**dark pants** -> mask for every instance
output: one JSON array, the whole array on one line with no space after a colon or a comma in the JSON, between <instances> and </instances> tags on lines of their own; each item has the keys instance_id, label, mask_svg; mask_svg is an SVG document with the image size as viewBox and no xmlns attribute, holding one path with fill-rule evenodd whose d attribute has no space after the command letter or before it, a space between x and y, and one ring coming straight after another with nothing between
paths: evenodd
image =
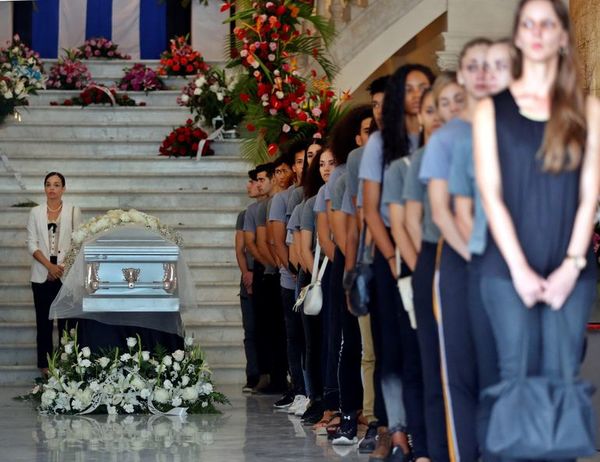
<instances>
[{"instance_id":1,"label":"dark pants","mask_svg":"<svg viewBox=\"0 0 600 462\"><path fill-rule=\"evenodd\" d=\"M484 307L481 292L481 273L480 269L481 257L473 255L468 267L469 278L468 283L468 298L471 332L476 356L477 384L478 397L482 390L499 382L498 358L490 320ZM477 432L477 441L483 462L490 462L500 460L495 456L485 452L485 443L491 410L491 403L480 399L478 403L476 424Z\"/></svg>"},{"instance_id":2,"label":"dark pants","mask_svg":"<svg viewBox=\"0 0 600 462\"><path fill-rule=\"evenodd\" d=\"M467 262L448 245L444 243L441 254L439 284L440 303L439 310L439 329L442 348L442 369L445 370L446 382L444 391L448 413L448 435L451 440L451 445L459 455L456 459L474 461L479 457L477 438L476 420L478 401L477 375L475 350L471 330L468 293L468 277Z\"/></svg>"},{"instance_id":3,"label":"dark pants","mask_svg":"<svg viewBox=\"0 0 600 462\"><path fill-rule=\"evenodd\" d=\"M444 401L440 371L440 355L438 330L433 307L433 286L435 269L437 244L423 242L417 261L412 280L415 311L417 322L417 335L419 343L424 387L424 408L427 433L427 444L429 455L434 462L449 462Z\"/></svg>"},{"instance_id":4,"label":"dark pants","mask_svg":"<svg viewBox=\"0 0 600 462\"><path fill-rule=\"evenodd\" d=\"M52 303L60 290L62 284L60 280L54 281L46 281L43 283L31 283L36 313L36 319L37 365L39 369L48 368L48 355L53 355L53 334L54 320L49 320L49 311ZM58 321L59 339L66 325L66 320L60 318Z\"/></svg>"},{"instance_id":5,"label":"dark pants","mask_svg":"<svg viewBox=\"0 0 600 462\"><path fill-rule=\"evenodd\" d=\"M377 292L374 282L370 288L371 290L369 304L370 322L374 356L375 358L373 372L374 402L374 413L377 420L377 425L387 427L388 423L387 415L381 384L381 361L378 361L377 356L377 352L379 347L374 338L380 338L379 327L379 323L372 320L375 312L376 321L378 321L377 316L376 303L377 305Z\"/></svg>"},{"instance_id":6,"label":"dark pants","mask_svg":"<svg viewBox=\"0 0 600 462\"><path fill-rule=\"evenodd\" d=\"M338 372L341 341L341 323L339 307L345 296L342 285L343 275L343 262L335 256L334 261L329 263L330 271L328 275L326 272L323 279L328 276L328 286L329 300L326 309L324 321L324 345L326 345L326 368L324 378L324 392L323 396L325 409L334 410L340 409L340 401L338 381Z\"/></svg>"},{"instance_id":7,"label":"dark pants","mask_svg":"<svg viewBox=\"0 0 600 462\"><path fill-rule=\"evenodd\" d=\"M337 307L340 315L342 336L339 355L338 375L338 379L340 402L340 408L343 414L348 415L357 413L362 407L363 393L361 379L361 360L362 348L360 331L357 318L349 312L346 301L341 279L332 282L332 290L339 290L339 304ZM344 256L338 247L336 247L334 263L341 265L342 269L344 268L345 260Z\"/></svg>"},{"instance_id":8,"label":"dark pants","mask_svg":"<svg viewBox=\"0 0 600 462\"><path fill-rule=\"evenodd\" d=\"M265 310L262 308L266 302L265 298L264 273L264 266L255 260L253 274L252 293L252 300L255 317L255 342L257 357L257 364L260 375L269 374L269 356L268 343L266 339L268 332L266 332Z\"/></svg>"},{"instance_id":9,"label":"dark pants","mask_svg":"<svg viewBox=\"0 0 600 462\"><path fill-rule=\"evenodd\" d=\"M373 306L372 319L380 328L373 331L376 361L381 361L381 383L390 431L405 429L412 437L413 453L416 458L427 456L427 443L423 404L423 384L419 348L416 331L411 328L408 315L404 309L397 286L385 257L377 249L374 260L374 270L378 304Z\"/></svg>"},{"instance_id":10,"label":"dark pants","mask_svg":"<svg viewBox=\"0 0 600 462\"><path fill-rule=\"evenodd\" d=\"M244 346L246 361L246 383L252 386L258 381L259 374L258 361L256 347L256 322L253 304L252 296L248 294L244 284L240 283L240 302L242 317L242 321L244 333Z\"/></svg>"},{"instance_id":11,"label":"dark pants","mask_svg":"<svg viewBox=\"0 0 600 462\"><path fill-rule=\"evenodd\" d=\"M315 316L308 316L301 312L305 341L305 366L307 382L307 387L310 391L309 396L311 400L320 400L323 396L323 379L325 371L324 362L325 355L324 354L323 318L324 316L323 312L327 310L328 295L324 285L323 288L323 306L321 312ZM310 283L310 273L302 272L300 276L300 285L303 287ZM323 280L325 283L328 270L326 270Z\"/></svg>"},{"instance_id":12,"label":"dark pants","mask_svg":"<svg viewBox=\"0 0 600 462\"><path fill-rule=\"evenodd\" d=\"M283 306L285 321L287 349L287 357L292 384L292 388L295 395L306 395L304 377L302 365L305 346L304 345L304 336L301 313L293 310L295 299L295 290L281 287L281 297Z\"/></svg>"},{"instance_id":13,"label":"dark pants","mask_svg":"<svg viewBox=\"0 0 600 462\"><path fill-rule=\"evenodd\" d=\"M566 348L569 372L574 378L579 372L586 326L596 297L596 279L579 279L560 311L553 311L547 305L539 304L530 309L526 308L515 290L511 280L498 277L482 276L481 281L483 302L491 323L498 355L501 380L513 380L518 377L523 348L523 335L526 330L528 337L528 374L560 379L562 375L560 364L560 348ZM514 413L521 412L515 408Z\"/></svg>"},{"instance_id":14,"label":"dark pants","mask_svg":"<svg viewBox=\"0 0 600 462\"><path fill-rule=\"evenodd\" d=\"M271 376L271 384L275 387L287 388L287 372L288 368L285 323L280 288L280 276L277 272L276 274L265 274L263 277L264 285L265 303L262 308L264 317L262 318L265 328L264 337L269 356L269 372Z\"/></svg>"}]
</instances>

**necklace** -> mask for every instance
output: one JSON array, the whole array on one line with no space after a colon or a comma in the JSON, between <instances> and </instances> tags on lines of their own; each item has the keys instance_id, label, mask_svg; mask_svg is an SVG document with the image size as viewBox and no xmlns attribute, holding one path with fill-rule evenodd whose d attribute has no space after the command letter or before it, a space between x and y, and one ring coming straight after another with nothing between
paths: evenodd
<instances>
[{"instance_id":1,"label":"necklace","mask_svg":"<svg viewBox=\"0 0 600 462\"><path fill-rule=\"evenodd\" d=\"M50 208L50 207L47 203L47 210L52 213L56 212L60 210L61 210L62 206L63 206L62 202L61 202L58 208L54 209Z\"/></svg>"}]
</instances>

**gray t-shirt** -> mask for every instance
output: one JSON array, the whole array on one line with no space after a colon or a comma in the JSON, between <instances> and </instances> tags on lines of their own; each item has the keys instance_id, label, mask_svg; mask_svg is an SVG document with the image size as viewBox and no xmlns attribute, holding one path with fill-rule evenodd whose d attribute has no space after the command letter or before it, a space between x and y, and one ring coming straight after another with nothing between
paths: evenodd
<instances>
[{"instance_id":1,"label":"gray t-shirt","mask_svg":"<svg viewBox=\"0 0 600 462\"><path fill-rule=\"evenodd\" d=\"M389 205L391 203L404 205L403 192L406 174L409 168L410 160L407 156L402 158L397 159L390 163L384 177L384 184L382 196L382 201L384 205Z\"/></svg>"},{"instance_id":2,"label":"gray t-shirt","mask_svg":"<svg viewBox=\"0 0 600 462\"><path fill-rule=\"evenodd\" d=\"M303 186L297 186L291 193L288 202L286 210L286 216L290 217L295 207L303 200L304 190Z\"/></svg>"},{"instance_id":3,"label":"gray t-shirt","mask_svg":"<svg viewBox=\"0 0 600 462\"><path fill-rule=\"evenodd\" d=\"M365 148L361 161L359 173L359 178L364 181L370 181L381 184L383 175L383 140L380 132L375 132L370 136ZM383 201L380 201L380 214L385 225L388 227L390 226L389 215L389 210L387 206L384 206ZM389 166L384 169L388 170Z\"/></svg>"},{"instance_id":4,"label":"gray t-shirt","mask_svg":"<svg viewBox=\"0 0 600 462\"><path fill-rule=\"evenodd\" d=\"M356 209L353 202L351 198L351 195L348 187L346 187L344 192L342 200L341 211L349 215L355 215L356 213ZM347 186L347 180L346 182L346 186Z\"/></svg>"},{"instance_id":5,"label":"gray t-shirt","mask_svg":"<svg viewBox=\"0 0 600 462\"><path fill-rule=\"evenodd\" d=\"M318 192L316 196L315 203L313 208L315 213L319 213L326 212L327 210L325 198L325 190L327 183L323 184L325 185L322 185Z\"/></svg>"},{"instance_id":6,"label":"gray t-shirt","mask_svg":"<svg viewBox=\"0 0 600 462\"><path fill-rule=\"evenodd\" d=\"M331 174L329 180L325 185L324 192L324 201L330 201L332 197L333 191L338 179L342 175L346 172L346 164L342 164L337 166Z\"/></svg>"},{"instance_id":7,"label":"gray t-shirt","mask_svg":"<svg viewBox=\"0 0 600 462\"><path fill-rule=\"evenodd\" d=\"M273 198L269 198L260 202L258 208L257 213L256 224L257 228L260 227L266 227L267 221L268 211L270 207L271 199ZM278 269L273 266L267 265L264 272L266 274L276 274Z\"/></svg>"},{"instance_id":8,"label":"gray t-shirt","mask_svg":"<svg viewBox=\"0 0 600 462\"><path fill-rule=\"evenodd\" d=\"M346 163L347 177L347 187L349 191L351 198L358 196L359 184L359 172L362 155L364 151L364 147L359 147L350 152L347 159Z\"/></svg>"},{"instance_id":9,"label":"gray t-shirt","mask_svg":"<svg viewBox=\"0 0 600 462\"><path fill-rule=\"evenodd\" d=\"M332 192L331 201L331 210L336 211L341 210L343 201L343 197L345 193L346 189L347 174L346 172L340 176L337 180Z\"/></svg>"},{"instance_id":10,"label":"gray t-shirt","mask_svg":"<svg viewBox=\"0 0 600 462\"><path fill-rule=\"evenodd\" d=\"M425 150L424 148L421 148L411 155L411 163L406 174L403 195L404 201L412 201L421 202L423 206L422 237L423 241L430 243L437 243L441 236L440 231L433 221L432 216L432 212L430 202L428 198L427 186L419 180L419 176L422 160Z\"/></svg>"},{"instance_id":11,"label":"gray t-shirt","mask_svg":"<svg viewBox=\"0 0 600 462\"><path fill-rule=\"evenodd\" d=\"M315 231L315 225L316 215L314 211L314 207L316 200L316 195L306 200L302 212L301 220L300 224L301 230L307 230L313 232Z\"/></svg>"},{"instance_id":12,"label":"gray t-shirt","mask_svg":"<svg viewBox=\"0 0 600 462\"><path fill-rule=\"evenodd\" d=\"M291 185L291 187L274 195L271 201L271 205L269 211L269 221L274 221L287 223L286 211L289 198L295 187ZM295 289L296 282L294 277L286 266L279 267L280 279L280 286L286 289Z\"/></svg>"},{"instance_id":13,"label":"gray t-shirt","mask_svg":"<svg viewBox=\"0 0 600 462\"><path fill-rule=\"evenodd\" d=\"M257 215L260 202L254 202L247 207L246 212L244 218L243 231L247 232L251 232L255 233L257 225Z\"/></svg>"},{"instance_id":14,"label":"gray t-shirt","mask_svg":"<svg viewBox=\"0 0 600 462\"><path fill-rule=\"evenodd\" d=\"M239 212L237 217L236 224L236 231L244 231L244 224L245 220L246 210ZM246 260L247 265L249 270L252 270L254 261L252 256L248 249L244 247L244 252Z\"/></svg>"}]
</instances>

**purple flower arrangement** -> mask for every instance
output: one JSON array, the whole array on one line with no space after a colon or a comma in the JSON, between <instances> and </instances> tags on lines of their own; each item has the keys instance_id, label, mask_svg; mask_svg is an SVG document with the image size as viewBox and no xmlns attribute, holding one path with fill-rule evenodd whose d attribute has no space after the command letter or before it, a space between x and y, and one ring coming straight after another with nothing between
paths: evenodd
<instances>
[{"instance_id":1,"label":"purple flower arrangement","mask_svg":"<svg viewBox=\"0 0 600 462\"><path fill-rule=\"evenodd\" d=\"M115 59L123 59L127 60L132 58L130 56L121 54L117 49L118 45L110 40L103 37L99 37L95 38L91 38L85 41L83 45L78 48L81 58L86 59L94 58Z\"/></svg>"},{"instance_id":2,"label":"purple flower arrangement","mask_svg":"<svg viewBox=\"0 0 600 462\"><path fill-rule=\"evenodd\" d=\"M165 84L155 71L141 63L137 63L131 68L125 68L124 70L125 74L118 84L119 90L132 91L142 91L146 92L166 89Z\"/></svg>"}]
</instances>

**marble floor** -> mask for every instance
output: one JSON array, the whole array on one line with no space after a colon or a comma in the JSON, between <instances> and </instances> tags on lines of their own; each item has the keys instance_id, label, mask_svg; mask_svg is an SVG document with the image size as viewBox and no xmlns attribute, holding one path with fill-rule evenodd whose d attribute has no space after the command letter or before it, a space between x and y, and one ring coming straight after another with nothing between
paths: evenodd
<instances>
[{"instance_id":1,"label":"marble floor","mask_svg":"<svg viewBox=\"0 0 600 462\"><path fill-rule=\"evenodd\" d=\"M202 416L192 415L182 421L178 418L138 416L39 416L30 403L16 401L11 398L24 392L22 388L0 388L0 462L105 462L176 462L199 461L255 462L270 461L368 461L368 456L358 454L354 448L333 448L324 437L317 439L310 430L300 424L298 419L272 409L273 396L244 396L235 388L222 389L230 398L233 405L224 407L221 415ZM600 456L589 461L600 462Z\"/></svg>"}]
</instances>

